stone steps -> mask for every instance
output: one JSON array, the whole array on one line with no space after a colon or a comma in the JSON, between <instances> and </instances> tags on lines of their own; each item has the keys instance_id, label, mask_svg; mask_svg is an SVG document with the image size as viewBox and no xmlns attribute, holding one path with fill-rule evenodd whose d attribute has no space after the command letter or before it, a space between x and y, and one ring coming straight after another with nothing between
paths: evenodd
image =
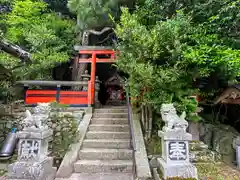
<instances>
[{"instance_id":1,"label":"stone steps","mask_svg":"<svg viewBox=\"0 0 240 180\"><path fill-rule=\"evenodd\" d=\"M106 109L127 109L127 106L126 105L116 106L105 105L101 108Z\"/></svg>"},{"instance_id":2,"label":"stone steps","mask_svg":"<svg viewBox=\"0 0 240 180\"><path fill-rule=\"evenodd\" d=\"M128 132L116 132L112 131L114 132L108 131L90 131L86 134L86 138L89 139L129 139L130 137L130 133Z\"/></svg>"},{"instance_id":3,"label":"stone steps","mask_svg":"<svg viewBox=\"0 0 240 180\"><path fill-rule=\"evenodd\" d=\"M133 164L132 160L78 160L74 165L74 169L76 173L91 173L108 172L120 172L131 173L133 170Z\"/></svg>"},{"instance_id":4,"label":"stone steps","mask_svg":"<svg viewBox=\"0 0 240 180\"><path fill-rule=\"evenodd\" d=\"M90 124L81 148L78 155L78 161L74 165L74 172L68 180L133 180L133 152L130 148L130 128L128 122L128 118L127 109L125 105L120 107L97 109L96 108L90 123Z\"/></svg>"},{"instance_id":5,"label":"stone steps","mask_svg":"<svg viewBox=\"0 0 240 180\"><path fill-rule=\"evenodd\" d=\"M117 124L109 124L111 125L107 124L91 124L89 127L89 131L100 131L100 130L104 131L108 131L123 132L129 132L130 130L128 123L127 125Z\"/></svg>"},{"instance_id":6,"label":"stone steps","mask_svg":"<svg viewBox=\"0 0 240 180\"><path fill-rule=\"evenodd\" d=\"M80 150L79 155L79 159L96 160L131 160L133 156L133 154L132 150L126 149L107 149L97 148L99 149L91 148L84 148Z\"/></svg>"},{"instance_id":7,"label":"stone steps","mask_svg":"<svg viewBox=\"0 0 240 180\"><path fill-rule=\"evenodd\" d=\"M78 174L80 173L76 173L72 174L72 175L69 180L134 180L133 175L130 173L84 173Z\"/></svg>"},{"instance_id":8,"label":"stone steps","mask_svg":"<svg viewBox=\"0 0 240 180\"><path fill-rule=\"evenodd\" d=\"M107 108L104 108L100 109L95 109L94 112L97 113L128 113L128 109L124 108L117 108L111 109Z\"/></svg>"},{"instance_id":9,"label":"stone steps","mask_svg":"<svg viewBox=\"0 0 240 180\"><path fill-rule=\"evenodd\" d=\"M93 118L128 118L128 113L94 113L93 116Z\"/></svg>"},{"instance_id":10,"label":"stone steps","mask_svg":"<svg viewBox=\"0 0 240 180\"><path fill-rule=\"evenodd\" d=\"M109 148L113 149L111 148L122 149L129 149L130 147L130 140L124 139L85 139L83 142L83 147L86 148Z\"/></svg>"},{"instance_id":11,"label":"stone steps","mask_svg":"<svg viewBox=\"0 0 240 180\"><path fill-rule=\"evenodd\" d=\"M109 124L107 125L115 124L128 125L128 119L126 118L94 118L91 120L91 124Z\"/></svg>"}]
</instances>

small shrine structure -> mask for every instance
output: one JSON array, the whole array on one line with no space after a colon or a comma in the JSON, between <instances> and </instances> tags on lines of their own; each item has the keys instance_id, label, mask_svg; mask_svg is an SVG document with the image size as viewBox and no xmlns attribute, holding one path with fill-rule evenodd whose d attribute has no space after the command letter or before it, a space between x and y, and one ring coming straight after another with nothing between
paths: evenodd
<instances>
[{"instance_id":1,"label":"small shrine structure","mask_svg":"<svg viewBox=\"0 0 240 180\"><path fill-rule=\"evenodd\" d=\"M233 84L235 85L231 85L227 87L219 97L218 96L214 103L215 104L220 104L218 103L227 104L240 104L240 84Z\"/></svg>"},{"instance_id":2,"label":"small shrine structure","mask_svg":"<svg viewBox=\"0 0 240 180\"><path fill-rule=\"evenodd\" d=\"M124 81L120 76L118 73L116 73L106 81L104 85L105 85L109 98L108 96L107 104L111 105L115 104L124 103L124 91L123 87Z\"/></svg>"},{"instance_id":3,"label":"small shrine structure","mask_svg":"<svg viewBox=\"0 0 240 180\"><path fill-rule=\"evenodd\" d=\"M75 46L75 49L79 54L75 60L78 63L91 63L91 69L89 77L85 73L82 81L18 81L17 84L23 84L24 86L25 95L24 100L26 105L31 105L29 106L35 105L39 103L57 102L61 104L64 104L75 107L84 107L93 106L97 103L100 103L96 99L98 94L95 90L99 90L99 85L100 81L96 78L96 63L116 63L116 51L113 50L112 47L100 46ZM61 90L61 86L78 86L80 85L84 87L82 90ZM56 89L30 89L29 86L52 86ZM107 58L98 58L98 56L105 55L103 56ZM87 56L89 58L81 58ZM79 56L84 54L85 56Z\"/></svg>"}]
</instances>

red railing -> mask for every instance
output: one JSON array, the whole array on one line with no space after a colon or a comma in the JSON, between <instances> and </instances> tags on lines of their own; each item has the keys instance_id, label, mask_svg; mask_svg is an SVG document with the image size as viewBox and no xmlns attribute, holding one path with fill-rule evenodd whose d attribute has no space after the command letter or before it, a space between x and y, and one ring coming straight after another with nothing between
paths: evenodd
<instances>
[{"instance_id":1,"label":"red railing","mask_svg":"<svg viewBox=\"0 0 240 180\"><path fill-rule=\"evenodd\" d=\"M71 106L85 107L93 105L95 103L91 100L93 99L92 97L91 86L92 84L90 80L88 83L88 91L76 91L70 90L66 91L60 89L60 85L55 85L62 83L62 84L66 84L68 83L76 85L77 84L81 84L79 83L74 84L74 82L64 82L45 81L24 81L25 83L21 82L19 83L25 84L25 104L28 105L35 105L38 103L43 103L58 102L59 104L63 104ZM28 89L29 84L32 85L38 84L39 86L39 82L41 82L40 84L43 85L53 85L57 86L56 90L34 90Z\"/></svg>"}]
</instances>

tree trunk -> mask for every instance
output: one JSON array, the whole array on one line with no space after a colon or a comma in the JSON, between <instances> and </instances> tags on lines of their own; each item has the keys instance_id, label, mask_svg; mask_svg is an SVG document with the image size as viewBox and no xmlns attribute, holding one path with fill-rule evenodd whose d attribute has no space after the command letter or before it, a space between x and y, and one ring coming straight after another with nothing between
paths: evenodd
<instances>
[{"instance_id":1,"label":"tree trunk","mask_svg":"<svg viewBox=\"0 0 240 180\"><path fill-rule=\"evenodd\" d=\"M146 105L144 106L145 112L145 128L144 126L145 130L145 138L147 141L148 137L148 129L149 125L148 116L148 109Z\"/></svg>"},{"instance_id":2,"label":"tree trunk","mask_svg":"<svg viewBox=\"0 0 240 180\"><path fill-rule=\"evenodd\" d=\"M80 63L78 62L79 56L77 56L74 61L72 75L72 80L75 81L81 81L82 79L82 75L85 71L86 69L87 71L87 65L89 64L85 63ZM88 46L89 44L89 31L84 31L82 41L82 46ZM73 86L73 89L76 90L81 90L83 86L81 85L77 86ZM83 58L87 58L87 55L79 55Z\"/></svg>"},{"instance_id":3,"label":"tree trunk","mask_svg":"<svg viewBox=\"0 0 240 180\"><path fill-rule=\"evenodd\" d=\"M101 44L108 40L109 38L109 34L107 34L107 32L111 33L112 29L113 28L107 27L106 27L101 30L102 31L91 30L87 30L83 32L82 45L83 46L87 46L97 44L99 44L99 42L94 42L96 43L90 42L89 38L90 34L97 35L95 36L100 36L104 34L105 32L107 35L107 36L102 42L101 40ZM77 57L74 62L72 74L72 80L75 81L81 81L82 79L82 74L87 70L88 64L86 63L79 63L78 61L78 57ZM82 89L82 85L78 86L76 86L72 89L76 90L80 90ZM88 55L80 55L82 59L83 58L88 58Z\"/></svg>"}]
</instances>

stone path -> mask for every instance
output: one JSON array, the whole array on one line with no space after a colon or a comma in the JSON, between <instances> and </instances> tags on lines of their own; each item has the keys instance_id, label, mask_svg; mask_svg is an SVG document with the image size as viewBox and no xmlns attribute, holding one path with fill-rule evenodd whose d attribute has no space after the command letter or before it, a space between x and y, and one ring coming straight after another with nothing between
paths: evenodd
<instances>
[{"instance_id":1,"label":"stone path","mask_svg":"<svg viewBox=\"0 0 240 180\"><path fill-rule=\"evenodd\" d=\"M129 131L127 107L123 107L113 108L114 107L99 109L95 109L88 131L85 138L81 149L79 153L79 159L74 165L74 172L68 180L133 180L133 152L130 146L130 131ZM63 180L65 179L58 178L55 180Z\"/></svg>"}]
</instances>

